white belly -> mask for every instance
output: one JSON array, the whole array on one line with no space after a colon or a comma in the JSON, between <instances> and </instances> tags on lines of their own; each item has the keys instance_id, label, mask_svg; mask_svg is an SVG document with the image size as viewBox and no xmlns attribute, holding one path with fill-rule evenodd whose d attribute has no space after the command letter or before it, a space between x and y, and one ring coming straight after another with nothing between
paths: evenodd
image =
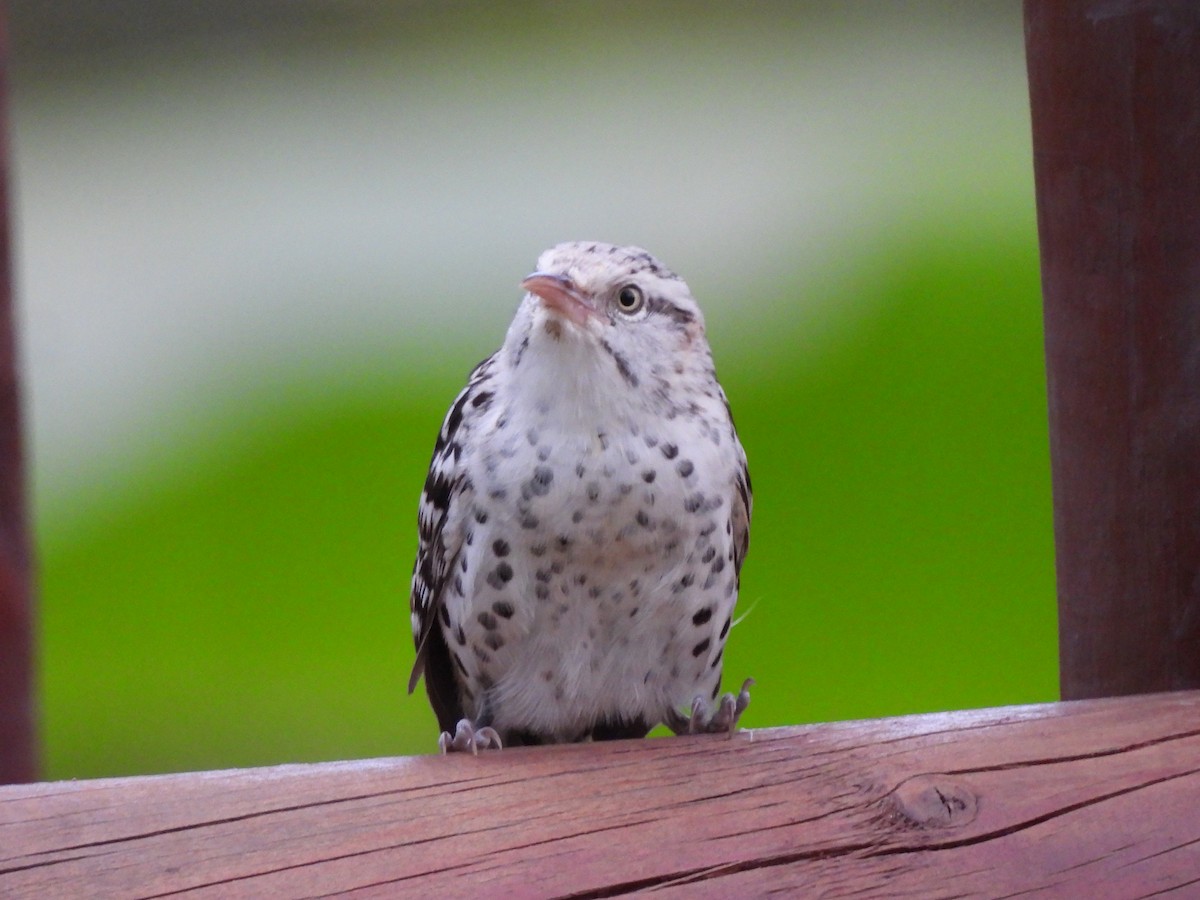
<instances>
[{"instance_id":1,"label":"white belly","mask_svg":"<svg viewBox=\"0 0 1200 900\"><path fill-rule=\"evenodd\" d=\"M471 681L484 686L466 710L502 729L526 729L571 740L602 719L662 721L668 710L688 707L697 694L711 696L720 678L720 656L738 590L728 525L730 496L715 473L731 471L726 448L663 425L663 438L649 442L641 435L567 442L531 431L517 433L471 464L476 506L469 521L470 542L464 547L463 596L446 596L452 619L462 625L465 644L447 635Z\"/></svg>"}]
</instances>

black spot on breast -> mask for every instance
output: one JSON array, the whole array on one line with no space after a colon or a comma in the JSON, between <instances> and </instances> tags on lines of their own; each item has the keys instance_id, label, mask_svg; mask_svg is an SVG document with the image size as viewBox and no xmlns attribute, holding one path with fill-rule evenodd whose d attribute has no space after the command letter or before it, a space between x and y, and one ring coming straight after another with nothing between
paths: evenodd
<instances>
[{"instance_id":1,"label":"black spot on breast","mask_svg":"<svg viewBox=\"0 0 1200 900\"><path fill-rule=\"evenodd\" d=\"M511 619L515 613L515 609L512 603L505 601L497 601L492 604L492 610L499 616L505 619Z\"/></svg>"},{"instance_id":2,"label":"black spot on breast","mask_svg":"<svg viewBox=\"0 0 1200 900\"><path fill-rule=\"evenodd\" d=\"M478 613L477 620L481 626L490 631L498 628L498 620L493 614L487 611Z\"/></svg>"},{"instance_id":3,"label":"black spot on breast","mask_svg":"<svg viewBox=\"0 0 1200 900\"><path fill-rule=\"evenodd\" d=\"M672 443L668 443L661 446L661 452L666 459L670 460L676 457L678 453L678 446Z\"/></svg>"},{"instance_id":4,"label":"black spot on breast","mask_svg":"<svg viewBox=\"0 0 1200 900\"><path fill-rule=\"evenodd\" d=\"M693 624L698 627L701 626L710 621L713 611L711 606L707 606L695 613L692 618Z\"/></svg>"},{"instance_id":5,"label":"black spot on breast","mask_svg":"<svg viewBox=\"0 0 1200 900\"><path fill-rule=\"evenodd\" d=\"M553 470L546 466L539 466L534 469L533 477L530 482L530 488L535 495L539 496L543 496L548 493L549 487L553 480Z\"/></svg>"},{"instance_id":6,"label":"black spot on breast","mask_svg":"<svg viewBox=\"0 0 1200 900\"><path fill-rule=\"evenodd\" d=\"M709 638L706 638L693 647L692 654L694 657L698 657L704 653L709 649L711 642Z\"/></svg>"},{"instance_id":7,"label":"black spot on breast","mask_svg":"<svg viewBox=\"0 0 1200 900\"><path fill-rule=\"evenodd\" d=\"M725 621L719 634L719 639L724 640L728 633L731 625L731 615Z\"/></svg>"},{"instance_id":8,"label":"black spot on breast","mask_svg":"<svg viewBox=\"0 0 1200 900\"><path fill-rule=\"evenodd\" d=\"M487 577L487 583L496 590L500 589L512 579L513 575L513 569L508 563L502 561Z\"/></svg>"},{"instance_id":9,"label":"black spot on breast","mask_svg":"<svg viewBox=\"0 0 1200 900\"><path fill-rule=\"evenodd\" d=\"M502 539L498 539L493 542L492 548L494 553L497 557L503 557L508 555L510 551L509 543Z\"/></svg>"},{"instance_id":10,"label":"black spot on breast","mask_svg":"<svg viewBox=\"0 0 1200 900\"><path fill-rule=\"evenodd\" d=\"M716 668L720 665L723 654L723 646L718 651L711 664L711 668Z\"/></svg>"},{"instance_id":11,"label":"black spot on breast","mask_svg":"<svg viewBox=\"0 0 1200 900\"><path fill-rule=\"evenodd\" d=\"M600 485L594 481L587 484L586 489L586 495L589 502L594 503L598 500L601 492Z\"/></svg>"},{"instance_id":12,"label":"black spot on breast","mask_svg":"<svg viewBox=\"0 0 1200 900\"><path fill-rule=\"evenodd\" d=\"M527 512L522 515L520 520L520 524L523 529L533 530L539 527L539 522L538 518Z\"/></svg>"},{"instance_id":13,"label":"black spot on breast","mask_svg":"<svg viewBox=\"0 0 1200 900\"><path fill-rule=\"evenodd\" d=\"M448 608L444 604L439 607L439 615L444 626L448 628L451 624Z\"/></svg>"},{"instance_id":14,"label":"black spot on breast","mask_svg":"<svg viewBox=\"0 0 1200 900\"><path fill-rule=\"evenodd\" d=\"M487 646L494 651L500 649L504 644L504 640L496 633L492 632L485 636L484 641Z\"/></svg>"},{"instance_id":15,"label":"black spot on breast","mask_svg":"<svg viewBox=\"0 0 1200 900\"><path fill-rule=\"evenodd\" d=\"M486 511L476 508L474 512L474 518L477 523L481 525L486 523L488 519L488 515Z\"/></svg>"},{"instance_id":16,"label":"black spot on breast","mask_svg":"<svg viewBox=\"0 0 1200 900\"><path fill-rule=\"evenodd\" d=\"M650 469L643 472L641 476L644 482L648 484L654 482L656 478L656 470Z\"/></svg>"},{"instance_id":17,"label":"black spot on breast","mask_svg":"<svg viewBox=\"0 0 1200 900\"><path fill-rule=\"evenodd\" d=\"M684 508L686 512L693 513L701 509L704 505L704 497L702 493L697 492L686 498L684 502Z\"/></svg>"},{"instance_id":18,"label":"black spot on breast","mask_svg":"<svg viewBox=\"0 0 1200 900\"><path fill-rule=\"evenodd\" d=\"M718 557L712 562L711 569L714 574L720 573L725 568L725 557L723 556Z\"/></svg>"},{"instance_id":19,"label":"black spot on breast","mask_svg":"<svg viewBox=\"0 0 1200 900\"><path fill-rule=\"evenodd\" d=\"M543 601L549 599L549 587L547 584L539 583L535 585L535 594L538 599Z\"/></svg>"},{"instance_id":20,"label":"black spot on breast","mask_svg":"<svg viewBox=\"0 0 1200 900\"><path fill-rule=\"evenodd\" d=\"M461 646L466 646L466 640L465 633L461 625L457 627L455 634L455 641Z\"/></svg>"},{"instance_id":21,"label":"black spot on breast","mask_svg":"<svg viewBox=\"0 0 1200 900\"><path fill-rule=\"evenodd\" d=\"M680 477L685 478L689 477L694 472L694 464L689 460L684 459L677 464L676 469Z\"/></svg>"},{"instance_id":22,"label":"black spot on breast","mask_svg":"<svg viewBox=\"0 0 1200 900\"><path fill-rule=\"evenodd\" d=\"M471 402L473 407L485 410L490 406L494 395L492 391L481 391L475 395Z\"/></svg>"}]
</instances>

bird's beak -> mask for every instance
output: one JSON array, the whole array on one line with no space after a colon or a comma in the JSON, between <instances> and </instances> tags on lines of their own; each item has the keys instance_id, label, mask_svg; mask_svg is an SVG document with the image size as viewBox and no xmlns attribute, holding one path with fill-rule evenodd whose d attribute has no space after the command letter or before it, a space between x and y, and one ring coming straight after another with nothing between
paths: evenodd
<instances>
[{"instance_id":1,"label":"bird's beak","mask_svg":"<svg viewBox=\"0 0 1200 900\"><path fill-rule=\"evenodd\" d=\"M590 299L578 289L571 280L561 275L536 272L523 279L520 286L541 300L544 306L560 314L579 327L585 327L589 319L601 316Z\"/></svg>"}]
</instances>

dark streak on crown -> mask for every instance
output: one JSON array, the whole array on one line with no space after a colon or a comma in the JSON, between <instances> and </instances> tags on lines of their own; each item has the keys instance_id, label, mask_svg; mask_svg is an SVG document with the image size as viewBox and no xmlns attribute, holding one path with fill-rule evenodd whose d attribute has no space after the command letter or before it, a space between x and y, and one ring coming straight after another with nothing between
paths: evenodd
<instances>
[{"instance_id":1,"label":"dark streak on crown","mask_svg":"<svg viewBox=\"0 0 1200 900\"><path fill-rule=\"evenodd\" d=\"M667 280L682 280L676 274L664 266L648 252L637 248L624 248L628 251L627 261L631 274L635 274L645 271L649 272L657 277Z\"/></svg>"}]
</instances>

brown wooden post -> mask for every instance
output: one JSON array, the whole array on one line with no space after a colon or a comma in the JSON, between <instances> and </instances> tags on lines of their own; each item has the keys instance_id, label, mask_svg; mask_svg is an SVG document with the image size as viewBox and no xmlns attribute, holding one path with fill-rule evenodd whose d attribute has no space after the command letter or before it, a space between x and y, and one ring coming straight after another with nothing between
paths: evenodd
<instances>
[{"instance_id":1,"label":"brown wooden post","mask_svg":"<svg viewBox=\"0 0 1200 900\"><path fill-rule=\"evenodd\" d=\"M1025 21L1043 285L1059 605L1061 683L1064 700L1200 686L1200 3L1190 0L1025 0Z\"/></svg>"},{"instance_id":2,"label":"brown wooden post","mask_svg":"<svg viewBox=\"0 0 1200 900\"><path fill-rule=\"evenodd\" d=\"M29 553L25 511L20 418L20 394L17 372L11 274L7 134L7 33L5 9L0 8L0 783L32 781L37 775L32 641L33 627Z\"/></svg>"}]
</instances>

